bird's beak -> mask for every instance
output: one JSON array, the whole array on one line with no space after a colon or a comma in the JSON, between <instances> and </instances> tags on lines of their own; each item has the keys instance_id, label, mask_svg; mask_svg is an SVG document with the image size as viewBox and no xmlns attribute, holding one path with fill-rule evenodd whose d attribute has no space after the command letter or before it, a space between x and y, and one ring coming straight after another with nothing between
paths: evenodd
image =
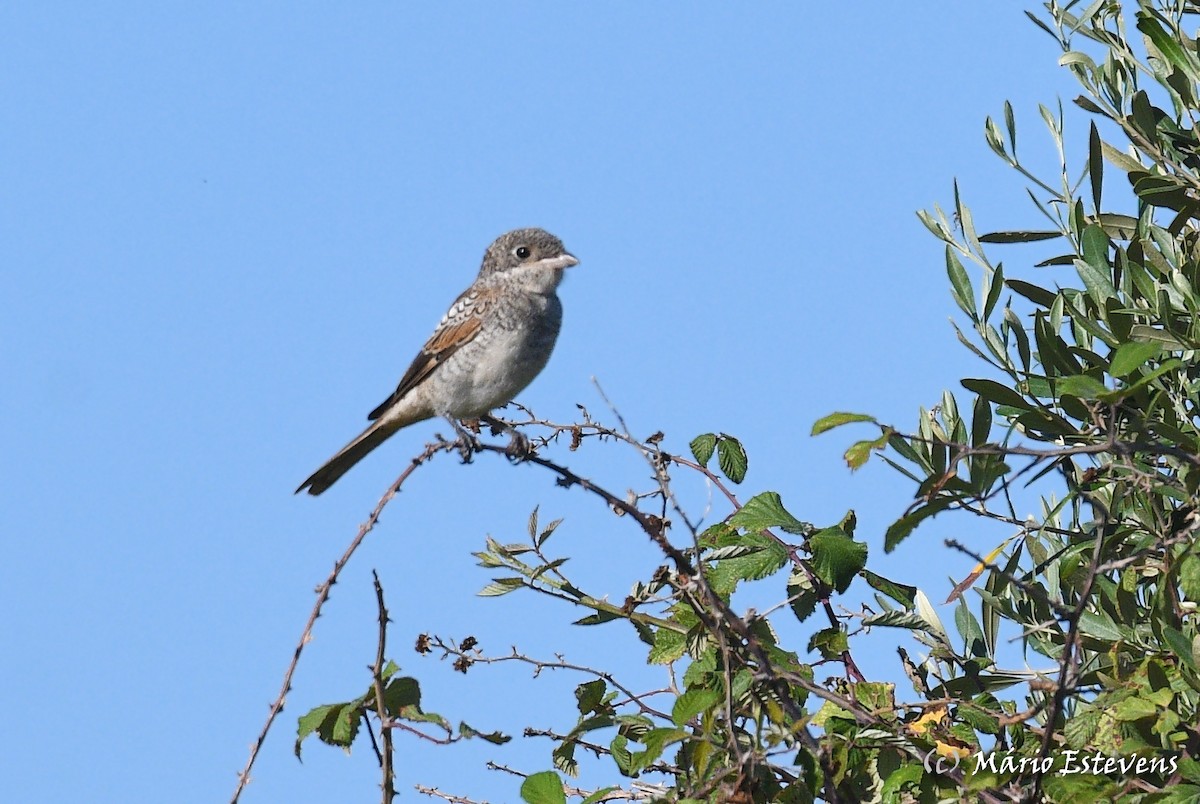
<instances>
[{"instance_id":1,"label":"bird's beak","mask_svg":"<svg viewBox=\"0 0 1200 804\"><path fill-rule=\"evenodd\" d=\"M553 269L565 269L577 265L579 261L576 257L569 253L565 252L557 257L543 259L540 262L542 266Z\"/></svg>"}]
</instances>

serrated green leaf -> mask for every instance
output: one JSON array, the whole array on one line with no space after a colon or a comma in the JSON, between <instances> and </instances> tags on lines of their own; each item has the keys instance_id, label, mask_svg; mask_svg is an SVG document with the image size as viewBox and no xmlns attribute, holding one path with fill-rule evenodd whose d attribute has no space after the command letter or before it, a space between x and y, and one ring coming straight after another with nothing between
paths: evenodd
<instances>
[{"instance_id":1,"label":"serrated green leaf","mask_svg":"<svg viewBox=\"0 0 1200 804\"><path fill-rule=\"evenodd\" d=\"M529 804L566 804L566 796L561 778L553 771L546 771L528 775L520 787L521 799Z\"/></svg>"},{"instance_id":2,"label":"serrated green leaf","mask_svg":"<svg viewBox=\"0 0 1200 804\"><path fill-rule=\"evenodd\" d=\"M717 444L718 460L721 471L735 484L741 484L746 474L748 466L748 457L741 443L732 437L723 435Z\"/></svg>"},{"instance_id":3,"label":"serrated green leaf","mask_svg":"<svg viewBox=\"0 0 1200 804\"><path fill-rule=\"evenodd\" d=\"M865 414L846 412L835 412L820 419L812 425L811 435L815 436L846 424L864 422L877 423L875 417Z\"/></svg>"},{"instance_id":4,"label":"serrated green leaf","mask_svg":"<svg viewBox=\"0 0 1200 804\"><path fill-rule=\"evenodd\" d=\"M891 801L920 800L915 796L907 797L903 794L906 788L911 788L915 792L925 775L924 767L918 762L905 762L898 768L889 772L884 778L880 793L883 801Z\"/></svg>"},{"instance_id":5,"label":"serrated green leaf","mask_svg":"<svg viewBox=\"0 0 1200 804\"><path fill-rule=\"evenodd\" d=\"M489 584L478 592L478 596L499 596L507 594L520 588L524 585L524 580L519 577L512 577L510 578L496 578Z\"/></svg>"},{"instance_id":6,"label":"serrated green leaf","mask_svg":"<svg viewBox=\"0 0 1200 804\"><path fill-rule=\"evenodd\" d=\"M684 655L686 647L686 635L667 628L658 628L654 633L654 643L648 655L647 662L651 664L668 664L679 659Z\"/></svg>"},{"instance_id":7,"label":"serrated green leaf","mask_svg":"<svg viewBox=\"0 0 1200 804\"><path fill-rule=\"evenodd\" d=\"M920 507L893 523L886 531L884 547L886 553L890 553L899 543L909 536L916 527L925 519L931 517L944 510L951 504L951 500L944 498L938 498L927 504Z\"/></svg>"},{"instance_id":8,"label":"serrated green leaf","mask_svg":"<svg viewBox=\"0 0 1200 804\"><path fill-rule=\"evenodd\" d=\"M863 466L869 459L873 451L882 451L887 447L891 434L885 433L876 439L859 441L851 445L844 454L844 459L848 467L854 472Z\"/></svg>"},{"instance_id":9,"label":"serrated green leaf","mask_svg":"<svg viewBox=\"0 0 1200 804\"><path fill-rule=\"evenodd\" d=\"M815 610L818 600L817 592L807 573L797 567L790 576L787 586L788 601L791 609L799 621L804 622Z\"/></svg>"},{"instance_id":10,"label":"serrated green leaf","mask_svg":"<svg viewBox=\"0 0 1200 804\"><path fill-rule=\"evenodd\" d=\"M908 609L914 607L916 587L898 583L868 570L863 569L862 574L863 578L874 589L888 596Z\"/></svg>"},{"instance_id":11,"label":"serrated green leaf","mask_svg":"<svg viewBox=\"0 0 1200 804\"><path fill-rule=\"evenodd\" d=\"M301 716L298 720L297 737L294 748L297 758L301 757L302 741L315 731L335 707L335 704L318 706Z\"/></svg>"},{"instance_id":12,"label":"serrated green leaf","mask_svg":"<svg viewBox=\"0 0 1200 804\"><path fill-rule=\"evenodd\" d=\"M577 700L577 708L581 715L587 715L599 712L599 707L608 691L605 681L601 679L596 679L578 685L575 690L575 696Z\"/></svg>"},{"instance_id":13,"label":"serrated green leaf","mask_svg":"<svg viewBox=\"0 0 1200 804\"><path fill-rule=\"evenodd\" d=\"M717 690L694 688L686 691L676 699L672 709L672 720L676 726L683 727L694 717L714 706L721 701L723 696Z\"/></svg>"},{"instance_id":14,"label":"serrated green leaf","mask_svg":"<svg viewBox=\"0 0 1200 804\"><path fill-rule=\"evenodd\" d=\"M360 702L354 701L327 705L319 706L311 710L299 719L297 734L294 750L298 759L301 755L301 744L306 737L315 732L320 740L327 744L349 749L355 739L363 713Z\"/></svg>"},{"instance_id":15,"label":"serrated green leaf","mask_svg":"<svg viewBox=\"0 0 1200 804\"><path fill-rule=\"evenodd\" d=\"M845 592L854 578L865 565L868 552L867 544L853 540L839 529L829 528L814 534L808 541L808 545L812 552L812 566L819 578L840 593Z\"/></svg>"},{"instance_id":16,"label":"serrated green leaf","mask_svg":"<svg viewBox=\"0 0 1200 804\"><path fill-rule=\"evenodd\" d=\"M826 660L832 660L841 656L848 648L848 640L846 632L838 627L829 627L818 631L812 635L807 646L808 651L818 651L822 658Z\"/></svg>"},{"instance_id":17,"label":"serrated green leaf","mask_svg":"<svg viewBox=\"0 0 1200 804\"><path fill-rule=\"evenodd\" d=\"M811 530L812 526L797 519L783 507L779 493L770 491L758 494L749 500L728 520L728 524L747 531L756 532L773 528L779 528L789 533L801 535Z\"/></svg>"},{"instance_id":18,"label":"serrated green leaf","mask_svg":"<svg viewBox=\"0 0 1200 804\"><path fill-rule=\"evenodd\" d=\"M399 677L389 681L384 690L384 704L389 715L394 716L398 715L409 707L419 707L421 700L421 695L419 683L414 677ZM373 697L368 693L367 700L374 704Z\"/></svg>"},{"instance_id":19,"label":"serrated green leaf","mask_svg":"<svg viewBox=\"0 0 1200 804\"><path fill-rule=\"evenodd\" d=\"M930 632L930 625L922 618L916 614L899 610L890 610L874 615L870 615L863 619L862 623L864 627L872 627L877 626L902 628Z\"/></svg>"},{"instance_id":20,"label":"serrated green leaf","mask_svg":"<svg viewBox=\"0 0 1200 804\"><path fill-rule=\"evenodd\" d=\"M788 554L786 548L773 539L753 532L745 535L741 541L757 548L754 552L716 562L708 571L708 578L714 589L720 594L731 594L739 582L764 578L777 571L788 562Z\"/></svg>"},{"instance_id":21,"label":"serrated green leaf","mask_svg":"<svg viewBox=\"0 0 1200 804\"><path fill-rule=\"evenodd\" d=\"M692 453L697 462L702 466L706 466L712 455L716 447L717 441L717 436L712 433L705 433L694 438L689 445Z\"/></svg>"}]
</instances>

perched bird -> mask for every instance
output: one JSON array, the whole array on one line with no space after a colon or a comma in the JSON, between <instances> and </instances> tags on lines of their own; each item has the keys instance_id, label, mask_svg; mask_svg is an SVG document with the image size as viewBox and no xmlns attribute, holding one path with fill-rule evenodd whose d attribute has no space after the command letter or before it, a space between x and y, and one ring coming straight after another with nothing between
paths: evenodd
<instances>
[{"instance_id":1,"label":"perched bird","mask_svg":"<svg viewBox=\"0 0 1200 804\"><path fill-rule=\"evenodd\" d=\"M401 428L437 416L446 417L461 435L458 419L480 417L507 403L530 384L548 362L561 326L562 308L556 291L566 269L579 263L557 237L537 227L513 230L499 237L487 249L478 275L470 287L457 298L400 381L394 393L368 415L371 425L309 477L296 489L318 496L379 444Z\"/></svg>"}]
</instances>

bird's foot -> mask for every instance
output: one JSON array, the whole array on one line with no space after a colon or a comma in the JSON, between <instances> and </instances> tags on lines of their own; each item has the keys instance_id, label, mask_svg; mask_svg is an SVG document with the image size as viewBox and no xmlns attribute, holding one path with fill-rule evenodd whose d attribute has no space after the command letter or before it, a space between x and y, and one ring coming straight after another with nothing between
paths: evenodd
<instances>
[{"instance_id":1,"label":"bird's foot","mask_svg":"<svg viewBox=\"0 0 1200 804\"><path fill-rule=\"evenodd\" d=\"M505 450L505 455L510 459L519 461L524 460L531 456L534 451L529 439L525 434L514 428L510 428L511 439Z\"/></svg>"},{"instance_id":2,"label":"bird's foot","mask_svg":"<svg viewBox=\"0 0 1200 804\"><path fill-rule=\"evenodd\" d=\"M476 433L466 428L457 420L452 417L447 417L454 429L458 437L455 444L464 464L472 463L474 453L482 451L481 445ZM475 425L477 428L479 422L475 421Z\"/></svg>"},{"instance_id":3,"label":"bird's foot","mask_svg":"<svg viewBox=\"0 0 1200 804\"><path fill-rule=\"evenodd\" d=\"M509 459L518 461L526 459L534 453L534 449L528 437L512 425L488 414L481 419L481 423L489 426L493 435L507 432L510 436L510 441L505 450L505 454Z\"/></svg>"}]
</instances>

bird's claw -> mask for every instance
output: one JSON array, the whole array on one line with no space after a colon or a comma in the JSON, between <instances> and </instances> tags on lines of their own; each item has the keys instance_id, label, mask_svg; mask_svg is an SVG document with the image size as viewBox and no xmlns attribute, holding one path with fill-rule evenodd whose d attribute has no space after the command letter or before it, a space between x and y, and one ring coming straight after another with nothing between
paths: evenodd
<instances>
[{"instance_id":1,"label":"bird's claw","mask_svg":"<svg viewBox=\"0 0 1200 804\"><path fill-rule=\"evenodd\" d=\"M461 457L462 463L467 464L472 462L473 454L482 451L481 445L476 433L461 424L455 418L447 417L454 429L458 438L454 445Z\"/></svg>"},{"instance_id":2,"label":"bird's claw","mask_svg":"<svg viewBox=\"0 0 1200 804\"><path fill-rule=\"evenodd\" d=\"M533 449L529 439L525 434L515 429L511 429L511 439L505 450L505 455L511 459L516 460L524 460L533 454Z\"/></svg>"}]
</instances>

